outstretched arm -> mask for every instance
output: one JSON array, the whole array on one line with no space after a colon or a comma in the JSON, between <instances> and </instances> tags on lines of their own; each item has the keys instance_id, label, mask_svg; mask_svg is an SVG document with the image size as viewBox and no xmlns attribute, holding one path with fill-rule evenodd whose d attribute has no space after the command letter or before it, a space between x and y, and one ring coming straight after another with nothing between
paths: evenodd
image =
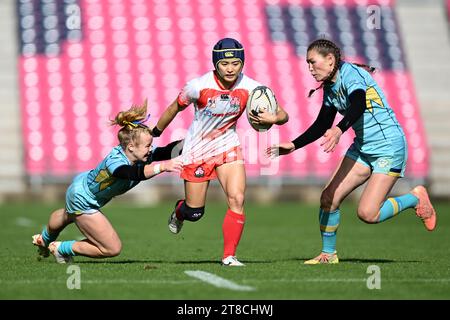
<instances>
[{"instance_id":1,"label":"outstretched arm","mask_svg":"<svg viewBox=\"0 0 450 320\"><path fill-rule=\"evenodd\" d=\"M345 116L343 118L336 126L332 128L327 130L324 135L324 139L321 144L324 148L324 152L333 152L335 149L339 141L342 134L351 127L354 123L360 119L364 112L366 108L366 91L362 89L359 89L352 92L349 96L350 105Z\"/></svg>"},{"instance_id":2,"label":"outstretched arm","mask_svg":"<svg viewBox=\"0 0 450 320\"><path fill-rule=\"evenodd\" d=\"M177 157L181 154L183 148L184 142L184 140L176 140L178 141L174 141L163 147L159 147L155 148L150 157L148 163L150 163L154 161L159 161L171 159Z\"/></svg>"},{"instance_id":3,"label":"outstretched arm","mask_svg":"<svg viewBox=\"0 0 450 320\"><path fill-rule=\"evenodd\" d=\"M317 140L325 133L327 129L331 127L337 113L337 109L333 107L326 107L322 105L321 109L315 121L306 131L291 142L285 142L278 145L274 145L270 147L266 150L266 154L271 157L275 156L288 154L292 152L297 149L301 148L312 142Z\"/></svg>"},{"instance_id":4,"label":"outstretched arm","mask_svg":"<svg viewBox=\"0 0 450 320\"><path fill-rule=\"evenodd\" d=\"M296 149L302 148L310 143L315 141L321 137L326 131L328 129L332 126L334 120L337 113L337 109L333 107L327 107L323 104L318 116L313 124L302 134L292 141Z\"/></svg>"},{"instance_id":5,"label":"outstretched arm","mask_svg":"<svg viewBox=\"0 0 450 320\"><path fill-rule=\"evenodd\" d=\"M137 163L134 165L123 165L114 170L112 176L118 178L136 181L140 181L152 178L156 175L163 172L167 172L180 171L182 167L182 162L180 158L175 158L170 160L165 161L155 164L146 164L142 162Z\"/></svg>"},{"instance_id":6,"label":"outstretched arm","mask_svg":"<svg viewBox=\"0 0 450 320\"><path fill-rule=\"evenodd\" d=\"M165 129L180 111L184 110L185 107L180 105L178 102L178 98L175 101L171 103L163 113L159 119L156 125L152 130L152 135L155 137L159 137Z\"/></svg>"}]
</instances>

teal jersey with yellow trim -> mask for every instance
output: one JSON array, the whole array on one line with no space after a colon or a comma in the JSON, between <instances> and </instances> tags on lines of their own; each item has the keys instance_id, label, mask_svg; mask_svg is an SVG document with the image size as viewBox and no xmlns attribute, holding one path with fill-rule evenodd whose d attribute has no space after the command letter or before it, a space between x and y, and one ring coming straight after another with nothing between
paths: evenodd
<instances>
[{"instance_id":1,"label":"teal jersey with yellow trim","mask_svg":"<svg viewBox=\"0 0 450 320\"><path fill-rule=\"evenodd\" d=\"M366 108L362 116L352 126L356 136L355 141L361 149L364 145L374 145L385 142L392 139L404 136L404 133L391 107L390 107L384 94L371 75L364 69L350 63L345 62L341 62L336 82L331 84L325 84L324 91L323 102L326 107L335 107L340 114L345 115L350 105L349 96L354 90L362 89L366 91Z\"/></svg>"},{"instance_id":2,"label":"teal jersey with yellow trim","mask_svg":"<svg viewBox=\"0 0 450 320\"><path fill-rule=\"evenodd\" d=\"M95 169L90 171L85 175L84 188L87 197L91 198L96 201L99 207L101 207L111 200L115 196L123 194L137 185L141 181L135 181L113 177L112 174L118 167L125 165L133 165L126 156L121 146L115 146L112 150Z\"/></svg>"}]
</instances>

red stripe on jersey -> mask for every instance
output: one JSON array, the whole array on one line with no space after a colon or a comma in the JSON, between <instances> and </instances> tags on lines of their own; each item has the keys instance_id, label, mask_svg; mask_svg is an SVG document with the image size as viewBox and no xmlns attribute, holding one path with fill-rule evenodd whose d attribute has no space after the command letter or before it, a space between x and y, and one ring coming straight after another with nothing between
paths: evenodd
<instances>
[{"instance_id":1,"label":"red stripe on jersey","mask_svg":"<svg viewBox=\"0 0 450 320\"><path fill-rule=\"evenodd\" d=\"M197 105L198 109L202 109L205 108L210 100L214 100L219 96L220 96L222 92L215 89L207 88L200 91L199 97L197 101Z\"/></svg>"},{"instance_id":2,"label":"red stripe on jersey","mask_svg":"<svg viewBox=\"0 0 450 320\"><path fill-rule=\"evenodd\" d=\"M209 139L211 140L216 138L225 133L228 129L234 125L239 117L239 115L235 118L234 118L229 122L222 127L220 128L215 129L203 138L205 139Z\"/></svg>"},{"instance_id":3,"label":"red stripe on jersey","mask_svg":"<svg viewBox=\"0 0 450 320\"><path fill-rule=\"evenodd\" d=\"M191 102L187 100L184 100L187 98L183 96L183 92L182 92L178 95L177 100L178 105L182 107L182 108L186 108Z\"/></svg>"}]
</instances>

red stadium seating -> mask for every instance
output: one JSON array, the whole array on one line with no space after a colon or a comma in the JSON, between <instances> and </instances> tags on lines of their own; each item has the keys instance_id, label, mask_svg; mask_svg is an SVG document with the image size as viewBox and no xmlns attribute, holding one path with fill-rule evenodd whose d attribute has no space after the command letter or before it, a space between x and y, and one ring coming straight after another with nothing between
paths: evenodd
<instances>
[{"instance_id":1,"label":"red stadium seating","mask_svg":"<svg viewBox=\"0 0 450 320\"><path fill-rule=\"evenodd\" d=\"M427 144L413 83L406 64L395 17L394 1L326 0L256 0L219 2L212 0L83 0L63 1L23 0L18 3L20 49L19 60L21 102L26 171L29 176L50 177L69 177L80 171L89 170L117 143L116 130L108 126L108 119L112 119L116 113L148 98L151 117L149 123L152 127L167 105L172 102L185 82L211 69L211 48L217 40L225 36L236 37L246 47L246 64L243 72L274 89L280 104L290 113L290 121L286 126L274 127L267 133L259 134L253 131L243 116L238 125L247 162L247 170L250 177L273 174L302 179L322 179L329 175L353 139L351 130L343 136L336 152L325 155L317 142L301 150L271 163L264 156L264 149L272 142L293 140L314 121L320 107L321 93L317 92L311 99L306 98L308 91L318 85L309 74L305 60L306 47L309 42L323 35L328 35L340 45L349 61L361 61L378 67L379 71L375 76L380 83L405 130L409 143L409 161L407 176L414 178L425 178L428 174ZM193 110L185 110L156 142L161 145L183 136L192 119ZM376 5L381 8L383 29L367 30L367 5Z\"/></svg>"}]
</instances>

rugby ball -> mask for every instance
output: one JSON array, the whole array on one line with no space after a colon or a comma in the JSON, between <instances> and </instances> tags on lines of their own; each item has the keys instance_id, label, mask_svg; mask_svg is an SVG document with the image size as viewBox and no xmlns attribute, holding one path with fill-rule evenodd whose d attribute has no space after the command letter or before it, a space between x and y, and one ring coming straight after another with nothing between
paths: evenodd
<instances>
[{"instance_id":1,"label":"rugby ball","mask_svg":"<svg viewBox=\"0 0 450 320\"><path fill-rule=\"evenodd\" d=\"M277 111L277 101L275 96L273 92L269 87L265 86L258 86L250 92L246 105L246 110L247 118L252 128L258 131L263 130L267 130L271 128L272 124L256 124L252 122L249 116L250 113L257 114L265 110L275 115Z\"/></svg>"}]
</instances>

